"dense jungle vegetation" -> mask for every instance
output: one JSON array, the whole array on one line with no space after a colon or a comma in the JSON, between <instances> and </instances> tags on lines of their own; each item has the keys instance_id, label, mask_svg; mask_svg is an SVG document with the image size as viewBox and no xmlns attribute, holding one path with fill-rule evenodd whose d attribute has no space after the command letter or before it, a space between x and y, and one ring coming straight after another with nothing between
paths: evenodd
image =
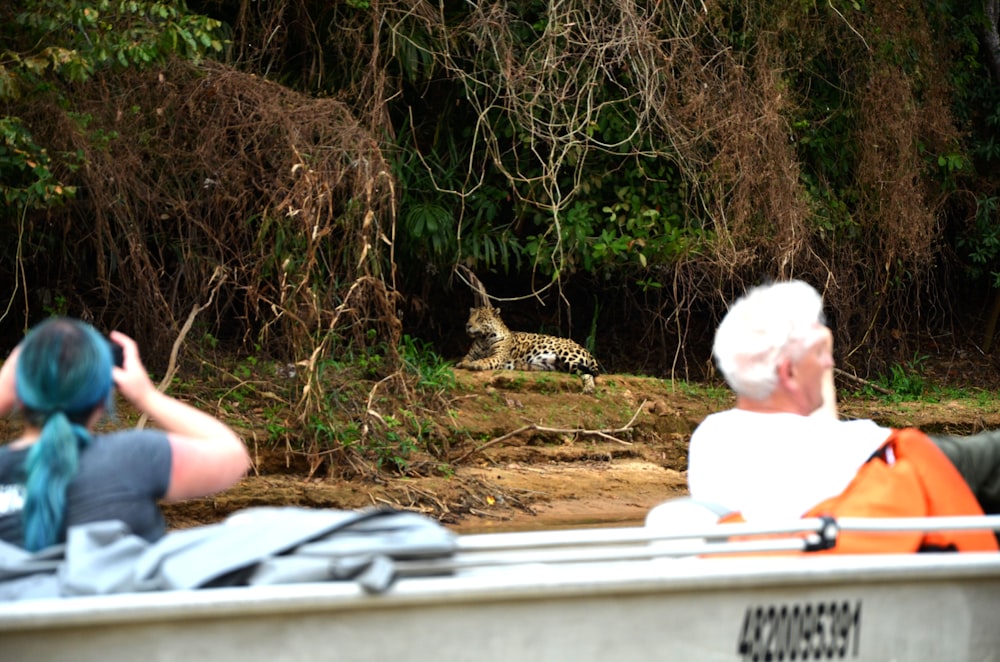
<instances>
[{"instance_id":1,"label":"dense jungle vegetation","mask_svg":"<svg viewBox=\"0 0 1000 662\"><path fill-rule=\"evenodd\" d=\"M371 411L377 391L430 401L468 345L462 328L473 297L469 275L482 280L512 328L571 336L590 347L609 371L700 380L710 372L708 340L728 301L754 283L773 278L803 277L824 292L842 366L862 377L878 376L936 346L972 340L988 365L1000 303L1000 73L999 0L922 0L897 4L864 0L438 0L13 0L0 7L0 282L4 282L0 334L6 352L31 324L50 314L70 314L139 338L151 369L169 378L180 361L189 379L223 370L241 387L292 407L297 438L317 449L363 445L373 429L403 445L425 439L419 414L388 421Z\"/></svg>"}]
</instances>

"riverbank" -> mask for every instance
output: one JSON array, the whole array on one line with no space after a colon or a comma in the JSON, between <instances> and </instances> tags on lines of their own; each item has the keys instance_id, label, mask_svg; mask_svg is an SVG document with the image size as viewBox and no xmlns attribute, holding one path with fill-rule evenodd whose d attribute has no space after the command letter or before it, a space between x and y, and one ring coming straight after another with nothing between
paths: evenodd
<instances>
[{"instance_id":1,"label":"riverbank","mask_svg":"<svg viewBox=\"0 0 1000 662\"><path fill-rule=\"evenodd\" d=\"M596 395L582 394L578 379L570 375L513 372L479 373L455 371L458 382L442 422L453 435L448 444L449 463L416 458L409 476L386 473L360 480L339 480L333 467L316 462L290 449L250 443L255 460L253 474L223 495L165 507L169 521L176 528L219 520L235 510L264 504L347 509L386 505L424 513L463 533L589 526L618 526L639 524L651 507L667 499L686 494L687 444L692 430L709 413L731 406L731 396L722 388L695 387L656 378L613 375L600 378ZM840 389L841 408L846 416L872 418L887 426L913 425L932 430L966 433L1000 426L1000 402L989 391L973 389L916 400L864 397ZM261 436L249 431L248 439Z\"/></svg>"}]
</instances>

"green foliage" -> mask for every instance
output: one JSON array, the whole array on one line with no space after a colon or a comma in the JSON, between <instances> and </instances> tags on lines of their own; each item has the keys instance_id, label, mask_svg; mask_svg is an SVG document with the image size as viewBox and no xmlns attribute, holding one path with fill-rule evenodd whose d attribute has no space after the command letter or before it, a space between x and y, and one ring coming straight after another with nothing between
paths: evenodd
<instances>
[{"instance_id":1,"label":"green foliage","mask_svg":"<svg viewBox=\"0 0 1000 662\"><path fill-rule=\"evenodd\" d=\"M366 452L374 457L375 466L379 469L389 468L399 472L405 472L410 463L410 456L417 450L417 446L413 438L407 433L402 424L395 416L385 416L384 421L386 430L380 434L371 435L367 440Z\"/></svg>"},{"instance_id":2,"label":"green foliage","mask_svg":"<svg viewBox=\"0 0 1000 662\"><path fill-rule=\"evenodd\" d=\"M828 86L821 86L814 92L820 92L810 106L802 111L804 116L793 123L796 149L802 164L801 176L802 182L809 194L815 221L822 229L837 236L850 239L858 236L855 214L859 199L853 174L857 160L856 149L852 140L856 118L841 90L829 85L828 95L821 94Z\"/></svg>"},{"instance_id":3,"label":"green foliage","mask_svg":"<svg viewBox=\"0 0 1000 662\"><path fill-rule=\"evenodd\" d=\"M408 229L408 235L410 239L424 244L431 254L438 256L445 256L449 254L449 249L454 249L454 240L455 219L452 213L441 205L430 201L420 202L415 201L406 208L403 217L404 226Z\"/></svg>"},{"instance_id":4,"label":"green foliage","mask_svg":"<svg viewBox=\"0 0 1000 662\"><path fill-rule=\"evenodd\" d=\"M240 362L234 367L234 374L242 380L249 380L253 375L257 369L258 361L256 354L249 354ZM256 351L259 351L260 347L256 347Z\"/></svg>"},{"instance_id":5,"label":"green foliage","mask_svg":"<svg viewBox=\"0 0 1000 662\"><path fill-rule=\"evenodd\" d=\"M82 81L102 67L141 67L164 61L169 55L197 60L209 53L221 53L224 41L220 34L221 22L211 18L190 13L183 2L160 2L145 0L26 0L14 19L21 30L18 41L30 47L22 51L4 50L5 72L0 77L9 81L8 88L0 87L0 96L16 96L19 91L17 81L21 76L28 85L36 85L40 77L49 71L69 81ZM37 52L33 51L34 43L49 43L60 42Z\"/></svg>"},{"instance_id":6,"label":"green foliage","mask_svg":"<svg viewBox=\"0 0 1000 662\"><path fill-rule=\"evenodd\" d=\"M993 80L985 59L988 55L982 47L981 36L990 26L983 2L966 3L955 0L942 0L933 4L934 11L928 13L945 45L957 54L950 62L948 71L952 92L952 111L958 127L962 132L964 153L941 155L937 158L938 174L946 190L956 192L962 216L954 242L963 261L966 275L976 280L987 276L994 288L1000 287L1000 223L998 219L997 183L994 174L1000 161L1000 141L997 137L1000 126L1000 81ZM969 214L964 206L971 192L975 208Z\"/></svg>"},{"instance_id":7,"label":"green foliage","mask_svg":"<svg viewBox=\"0 0 1000 662\"><path fill-rule=\"evenodd\" d=\"M689 185L660 136L640 129L649 118L644 98L632 89L634 71L591 43L579 44L562 34L575 30L574 9L532 0L510 3L501 25L464 24L465 12L456 12L448 31L437 33L409 25L407 16L392 29L394 65L404 72L394 171L400 179L402 240L413 249L413 266L447 274L455 263L463 263L478 272L518 271L528 267L554 279L573 271L608 274L618 267L641 273L658 266L670 265L699 246L706 236L691 211ZM413 71L430 72L432 66L452 76L448 83L435 80L430 94L428 76L414 76ZM594 8L593 19L618 21L616 13ZM399 47L401 36L420 58Z\"/></svg>"},{"instance_id":8,"label":"green foliage","mask_svg":"<svg viewBox=\"0 0 1000 662\"><path fill-rule=\"evenodd\" d=\"M73 198L76 192L76 187L63 185L53 171L53 163L46 149L37 144L30 133L17 117L0 117L0 190L6 205L21 209L42 209L60 205ZM66 155L68 161L74 164L78 163L79 155Z\"/></svg>"},{"instance_id":9,"label":"green foliage","mask_svg":"<svg viewBox=\"0 0 1000 662\"><path fill-rule=\"evenodd\" d=\"M164 218L164 224L140 226L155 256L188 255L200 229L235 218L259 229L251 249L239 241L212 256L246 265L257 251L263 264L245 298L291 313L303 302L324 314L341 303L324 283L350 284L344 268L356 246L391 245L391 257L403 266L391 287L406 295L429 277L443 278L459 263L484 273L515 273L509 289L548 284L573 271L589 274L588 283L635 283L647 315L685 315L721 304L723 291L778 271L831 283L828 295L849 298L855 309L835 303L843 320L874 319L862 306L885 306L886 317L914 310L881 285L921 280L921 273L891 241L919 217L939 264L959 253L966 276L1000 282L1000 224L997 220L1000 84L990 80L978 33L986 20L982 4L953 1L878 6L862 0L720 3L609 3L514 0L504 3L374 3L364 0L324 3L201 3L215 11L247 15L241 38L266 47L276 72L252 68L265 58L239 60L238 67L352 105L348 119L392 158L392 179L355 166L376 160L343 157L350 170L315 169L318 192L335 179L357 185L352 214L366 193L391 190L398 214L375 212L364 242L340 221L348 204L324 193L304 196L328 204L316 215L334 219L307 238L287 201L258 204L256 177L230 178L231 189L178 186L168 204L112 191L101 208ZM84 165L84 155L122 146L111 126L91 127L71 98L94 74L159 64L174 56L195 60L223 53L229 28L167 0L22 0L0 11L0 98L10 115L0 119L0 184L9 220L74 200L73 169ZM339 355L361 379L378 378L396 369L396 350L421 389L435 390L448 383L448 368L420 342L406 337L399 348L382 346L371 337ZM260 151L255 172L287 172L284 133L237 134L247 117L218 120L236 152ZM67 112L88 149L67 154L46 147L44 130L21 109L45 106ZM154 118L159 104L122 99L122 133L145 115L153 120L121 138L138 142L155 133L184 134L187 127ZM162 190L178 180L203 181L194 158L181 171L143 178L140 185ZM877 110L885 99L898 102L912 131L877 133L890 120ZM149 291L157 297L180 257L158 264ZM190 110L196 123L195 105L224 108L220 94L166 107ZM892 182L912 183L913 196L880 196ZM264 321L266 313L244 316L280 338L293 335ZM33 246L66 243L53 225L33 224L51 235ZM960 270L940 268L926 289L910 296L920 296ZM234 214L220 202L226 197L254 200ZM895 212L899 231L882 233L878 224ZM295 148L310 168L320 150ZM175 224L188 231L159 243ZM940 78L946 65L950 87L929 85ZM302 315L304 328L325 316ZM177 282L198 280L187 267ZM784 193L768 204L770 185ZM102 233L124 244L123 233ZM286 313L281 324L300 326ZM138 156L155 162L154 150Z\"/></svg>"},{"instance_id":10,"label":"green foliage","mask_svg":"<svg viewBox=\"0 0 1000 662\"><path fill-rule=\"evenodd\" d=\"M776 264L829 270L834 276L888 267L887 283L904 283L921 268L906 262L907 251L933 232L937 200L968 185L1000 151L995 129L1000 117L995 85L985 84L977 32L983 21L982 6L948 1L878 10L868 1L721 3L696 12L681 4L554 3L528 0L507 3L495 14L447 2L439 15L394 14L384 35L369 35L396 76L390 102L400 205L399 257L408 276L424 280L463 264L480 273L517 273L542 283L576 272L638 284L645 291L669 298L664 276L678 267L730 259L730 242L755 273L734 275L748 265L714 264L729 278L772 276ZM973 140L964 145L942 130L948 119L922 119L941 110L940 66L954 54L962 95L975 100ZM893 95L900 108L914 108L914 122L879 145L878 94ZM878 185L885 165L910 160L910 135L922 151L909 172L885 173L884 181L913 182L918 195L897 195L911 206L896 206ZM740 192L753 170L768 172L788 155L798 179L768 205L766 177ZM779 218L797 219L809 214L796 238L797 256L769 254L767 243ZM913 232L887 248L876 226L894 213L913 220ZM741 125L738 112L713 117L706 107L720 103L719 88L732 99L745 100L751 120ZM617 40L622 15L636 31L653 26L649 51ZM777 133L755 135L756 127L774 121ZM790 151L758 149L785 139ZM717 229L749 229L734 239ZM882 80L902 80L902 85L879 87ZM980 180L973 188L985 191L993 185ZM839 281L845 291L859 291L846 280Z\"/></svg>"},{"instance_id":11,"label":"green foliage","mask_svg":"<svg viewBox=\"0 0 1000 662\"><path fill-rule=\"evenodd\" d=\"M342 422L330 417L327 412L320 414L314 414L309 417L307 428L315 440L315 446L311 449L315 452L332 449L349 449L357 446L361 438L361 430L359 424L352 422Z\"/></svg>"},{"instance_id":12,"label":"green foliage","mask_svg":"<svg viewBox=\"0 0 1000 662\"><path fill-rule=\"evenodd\" d=\"M392 170L400 183L401 199L400 207L402 260L411 264L411 268L447 272L456 261L466 261L486 270L508 272L521 266L525 248L508 220L511 215L509 187L497 181L484 181L470 188L462 169L463 132L448 131L444 123L463 121L445 114L434 127L412 127L405 121L397 141ZM422 138L421 133L432 128L430 154L424 154L418 144Z\"/></svg>"},{"instance_id":13,"label":"green foliage","mask_svg":"<svg viewBox=\"0 0 1000 662\"><path fill-rule=\"evenodd\" d=\"M400 351L401 359L406 370L418 376L417 388L421 390L434 391L455 388L455 378L450 363L446 361L435 352L430 344L408 335L403 335Z\"/></svg>"},{"instance_id":14,"label":"green foliage","mask_svg":"<svg viewBox=\"0 0 1000 662\"><path fill-rule=\"evenodd\" d=\"M268 439L270 443L275 444L283 442L287 443L292 430L287 421L283 418L284 410L276 406L272 405L263 408L261 412L261 417L268 435Z\"/></svg>"},{"instance_id":15,"label":"green foliage","mask_svg":"<svg viewBox=\"0 0 1000 662\"><path fill-rule=\"evenodd\" d=\"M732 406L735 397L731 389L723 383L704 383L692 382L681 379L669 379L671 388L684 395L697 398L704 401L711 402L716 409L724 409Z\"/></svg>"},{"instance_id":16,"label":"green foliage","mask_svg":"<svg viewBox=\"0 0 1000 662\"><path fill-rule=\"evenodd\" d=\"M52 93L61 98L58 82L83 82L101 68L145 67L175 56L197 60L209 53L220 53L223 47L220 21L188 12L183 2L159 2L147 0L25 0L13 15L14 21L0 28L3 47L0 51L0 101L15 101ZM20 118L9 115L0 119L0 189L8 210L42 209L61 205L76 194L75 187L62 183L52 156L39 144ZM56 155L64 175L83 165L83 152ZM79 117L81 131L86 126L86 118Z\"/></svg>"},{"instance_id":17,"label":"green foliage","mask_svg":"<svg viewBox=\"0 0 1000 662\"><path fill-rule=\"evenodd\" d=\"M294 437L296 449L313 458L328 457L335 463L343 462L343 454L377 470L405 474L413 469L413 456L419 453L440 457L443 452L435 433L436 427L432 418L413 411L396 399L380 373L385 369L387 348L369 338L367 346L359 351L347 348L337 360L327 359L318 362L314 379L310 380L310 389L318 387L324 394L317 404L317 410L306 415L302 429L297 432L277 417L269 417L273 424L267 426L272 440ZM441 393L455 388L456 382L450 365L434 352L429 344L409 336L403 336L399 349L404 389L414 387L417 397L439 397ZM254 364L245 360L239 366Z\"/></svg>"},{"instance_id":18,"label":"green foliage","mask_svg":"<svg viewBox=\"0 0 1000 662\"><path fill-rule=\"evenodd\" d=\"M562 251L566 268L609 276L613 273L648 273L651 268L675 265L680 258L697 252L710 235L691 220L687 199L687 186L670 160L664 157L626 158L595 154L595 160L607 162L608 168L618 171L616 178L596 177L582 182L578 188L577 199L558 220L559 237L554 237L555 224L542 212L534 216L535 225L546 230L542 233L528 236L524 248L543 273L554 275L558 264L557 251ZM660 287L656 280L644 280L646 287Z\"/></svg>"},{"instance_id":19,"label":"green foliage","mask_svg":"<svg viewBox=\"0 0 1000 662\"><path fill-rule=\"evenodd\" d=\"M368 342L362 350L354 354L355 359L366 378L377 378L381 376L385 367L385 348L382 344L373 342L377 333L374 329L367 330Z\"/></svg>"},{"instance_id":20,"label":"green foliage","mask_svg":"<svg viewBox=\"0 0 1000 662\"><path fill-rule=\"evenodd\" d=\"M880 377L877 382L882 387L892 392L895 399L913 399L923 397L929 387L925 375L925 364L928 356L915 354L911 360L902 365L898 364L891 366L889 375ZM872 395L870 389L865 394Z\"/></svg>"},{"instance_id":21,"label":"green foliage","mask_svg":"<svg viewBox=\"0 0 1000 662\"><path fill-rule=\"evenodd\" d=\"M1000 288L1000 223L997 216L1000 211L1000 199L996 196L989 196L976 200L976 210L972 225L967 231L956 239L957 246L966 254L969 261L967 271L971 277L978 279L988 273L994 288Z\"/></svg>"},{"instance_id":22,"label":"green foliage","mask_svg":"<svg viewBox=\"0 0 1000 662\"><path fill-rule=\"evenodd\" d=\"M406 473L410 467L413 455L428 445L427 433L432 423L418 418L405 410L400 413L407 420L403 421L392 415L378 417L378 426L372 430L354 420L345 420L343 416L337 416L332 408L324 413L310 416L305 437L312 440L304 444L302 449L305 453L316 456L336 451L348 453L363 458L377 471L390 471L396 473Z\"/></svg>"},{"instance_id":23,"label":"green foliage","mask_svg":"<svg viewBox=\"0 0 1000 662\"><path fill-rule=\"evenodd\" d=\"M596 347L597 337L597 328L599 315L601 307L599 299L595 296L594 301L594 306L588 335L585 340L584 347L593 355L597 355Z\"/></svg>"},{"instance_id":24,"label":"green foliage","mask_svg":"<svg viewBox=\"0 0 1000 662\"><path fill-rule=\"evenodd\" d=\"M43 307L46 315L51 317L60 316L64 316L68 314L66 297L61 295L57 295L51 298L53 299Z\"/></svg>"}]
</instances>

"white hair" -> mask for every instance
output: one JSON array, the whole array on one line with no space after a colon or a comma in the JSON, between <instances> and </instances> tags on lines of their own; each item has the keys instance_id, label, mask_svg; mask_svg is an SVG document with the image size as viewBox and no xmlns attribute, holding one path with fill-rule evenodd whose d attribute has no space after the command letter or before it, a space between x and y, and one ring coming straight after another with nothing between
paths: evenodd
<instances>
[{"instance_id":1,"label":"white hair","mask_svg":"<svg viewBox=\"0 0 1000 662\"><path fill-rule=\"evenodd\" d=\"M780 362L787 359L797 362L810 345L817 326L824 323L822 297L813 287L803 281L793 280L754 287L733 304L717 329L713 349L717 365L730 387L739 395L755 400L764 400L772 394L777 384L777 369Z\"/></svg>"}]
</instances>

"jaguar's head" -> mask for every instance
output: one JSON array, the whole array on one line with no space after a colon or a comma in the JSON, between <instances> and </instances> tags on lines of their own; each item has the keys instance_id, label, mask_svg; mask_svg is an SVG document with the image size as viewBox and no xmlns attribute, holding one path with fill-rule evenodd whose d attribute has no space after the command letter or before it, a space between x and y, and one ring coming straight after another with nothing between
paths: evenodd
<instances>
[{"instance_id":1,"label":"jaguar's head","mask_svg":"<svg viewBox=\"0 0 1000 662\"><path fill-rule=\"evenodd\" d=\"M476 338L501 335L507 332L507 328L501 319L499 310L491 307L475 307L470 309L470 315L466 325L467 334L472 338Z\"/></svg>"}]
</instances>

